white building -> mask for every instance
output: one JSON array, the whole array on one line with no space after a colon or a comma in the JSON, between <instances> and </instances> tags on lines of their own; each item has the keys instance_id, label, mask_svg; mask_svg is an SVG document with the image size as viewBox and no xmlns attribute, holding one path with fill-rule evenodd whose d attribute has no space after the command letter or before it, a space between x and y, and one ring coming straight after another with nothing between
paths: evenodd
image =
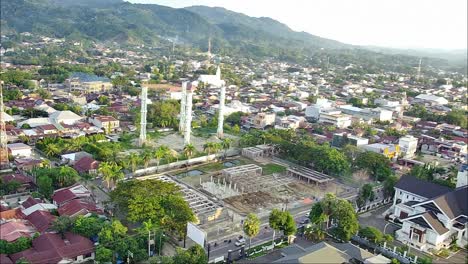
<instances>
[{"instance_id":1,"label":"white building","mask_svg":"<svg viewBox=\"0 0 468 264\"><path fill-rule=\"evenodd\" d=\"M418 139L410 135L407 135L399 139L400 152L404 158L412 158L414 157L417 150L418 144Z\"/></svg>"},{"instance_id":2,"label":"white building","mask_svg":"<svg viewBox=\"0 0 468 264\"><path fill-rule=\"evenodd\" d=\"M465 165L462 165L459 171L458 170L457 179L456 187L459 188L457 187L467 186L468 184L468 166L467 164L463 164Z\"/></svg>"},{"instance_id":3,"label":"white building","mask_svg":"<svg viewBox=\"0 0 468 264\"><path fill-rule=\"evenodd\" d=\"M432 105L444 105L448 104L448 100L442 97L437 96L430 94L421 94L415 97L415 99L416 102L421 102L428 103Z\"/></svg>"},{"instance_id":4,"label":"white building","mask_svg":"<svg viewBox=\"0 0 468 264\"><path fill-rule=\"evenodd\" d=\"M90 122L100 129L102 129L108 133L109 133L119 128L119 120L118 120L111 116L96 115L89 118L89 122Z\"/></svg>"},{"instance_id":5,"label":"white building","mask_svg":"<svg viewBox=\"0 0 468 264\"><path fill-rule=\"evenodd\" d=\"M72 125L83 119L84 118L80 116L72 112L72 111L67 110L65 111L57 111L50 114L49 117L50 121L55 124L62 124Z\"/></svg>"},{"instance_id":6,"label":"white building","mask_svg":"<svg viewBox=\"0 0 468 264\"><path fill-rule=\"evenodd\" d=\"M332 125L336 126L338 128L345 128L351 126L352 120L350 115L343 114L341 111L334 108L330 108L332 109L321 109L319 117L318 122Z\"/></svg>"},{"instance_id":7,"label":"white building","mask_svg":"<svg viewBox=\"0 0 468 264\"><path fill-rule=\"evenodd\" d=\"M255 115L251 115L247 121L247 125L248 127L252 127L258 129L263 129L268 126L273 126L275 123L276 118L276 114L274 113L259 113Z\"/></svg>"},{"instance_id":8,"label":"white building","mask_svg":"<svg viewBox=\"0 0 468 264\"><path fill-rule=\"evenodd\" d=\"M315 120L319 120L321 111L327 109L331 109L332 107L332 102L327 99L322 98L318 98L316 103L312 105L307 107L305 110L305 115L307 119Z\"/></svg>"},{"instance_id":9,"label":"white building","mask_svg":"<svg viewBox=\"0 0 468 264\"><path fill-rule=\"evenodd\" d=\"M278 129L292 129L294 130L298 128L303 126L305 123L305 119L306 118L297 116L291 115L284 117L277 117L276 122L275 128Z\"/></svg>"},{"instance_id":10,"label":"white building","mask_svg":"<svg viewBox=\"0 0 468 264\"><path fill-rule=\"evenodd\" d=\"M220 87L225 85L225 81L223 80L221 80L221 71L219 65L218 67L215 75L200 75L200 77L198 79L199 82L202 82L206 84L207 85L215 86L216 87Z\"/></svg>"},{"instance_id":11,"label":"white building","mask_svg":"<svg viewBox=\"0 0 468 264\"><path fill-rule=\"evenodd\" d=\"M411 176L403 176L395 186L394 209L394 215L400 219L403 224L401 229L396 232L396 239L403 243L424 251L437 250L444 248L449 247L454 240L459 247L465 247L468 243L467 225L468 221L468 208L467 204L468 196L468 186L464 186L453 190L447 187L426 181L420 180Z\"/></svg>"},{"instance_id":12,"label":"white building","mask_svg":"<svg viewBox=\"0 0 468 264\"><path fill-rule=\"evenodd\" d=\"M243 103L237 100L234 100L229 103L230 104L225 104L223 114L224 112L224 116L228 116L233 113L238 112L248 113L252 113L254 109L249 105ZM214 113L219 109L219 104L214 104L216 105L211 106L211 112Z\"/></svg>"},{"instance_id":13,"label":"white building","mask_svg":"<svg viewBox=\"0 0 468 264\"><path fill-rule=\"evenodd\" d=\"M29 146L23 143L14 143L12 144L8 144L7 147L10 155L11 155L14 157L31 157L32 155L32 148Z\"/></svg>"},{"instance_id":14,"label":"white building","mask_svg":"<svg viewBox=\"0 0 468 264\"><path fill-rule=\"evenodd\" d=\"M368 108L364 109L350 105L341 105L343 106L339 106L339 108L343 113L351 115L356 118L361 118L366 121L373 120L384 122L385 121L392 121L393 116L393 112L385 109L380 108L376 108L372 109Z\"/></svg>"}]
</instances>

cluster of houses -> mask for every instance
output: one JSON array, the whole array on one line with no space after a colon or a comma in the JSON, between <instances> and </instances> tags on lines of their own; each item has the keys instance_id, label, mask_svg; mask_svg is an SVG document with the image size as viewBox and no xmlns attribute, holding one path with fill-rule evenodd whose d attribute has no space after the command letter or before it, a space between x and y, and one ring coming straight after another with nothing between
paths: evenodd
<instances>
[{"instance_id":1,"label":"cluster of houses","mask_svg":"<svg viewBox=\"0 0 468 264\"><path fill-rule=\"evenodd\" d=\"M39 198L33 198L31 195L7 197L2 202L0 206L0 239L14 244L19 238L28 238L32 239L32 247L23 251L8 255L0 254L2 264L15 263L20 260L24 260L30 263L58 263L79 262L94 259L94 243L91 239L69 232L65 233L63 236L53 229L53 224L58 216L66 216L74 218L78 216L88 217L93 214L104 217L103 209L97 206L90 191L81 184L76 184L69 187L56 190L53 194L51 203Z\"/></svg>"}]
</instances>

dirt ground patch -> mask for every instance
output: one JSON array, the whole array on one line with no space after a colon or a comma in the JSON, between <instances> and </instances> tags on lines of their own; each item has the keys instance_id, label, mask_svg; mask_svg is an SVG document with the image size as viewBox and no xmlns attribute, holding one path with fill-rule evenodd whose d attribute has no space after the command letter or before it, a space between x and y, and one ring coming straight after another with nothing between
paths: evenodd
<instances>
[{"instance_id":1,"label":"dirt ground patch","mask_svg":"<svg viewBox=\"0 0 468 264\"><path fill-rule=\"evenodd\" d=\"M269 205L276 204L282 202L282 200L274 196L269 193L262 191L257 192L244 194L224 199L224 201L234 207L240 212L244 213L248 213L256 211L257 209L264 208L268 207Z\"/></svg>"},{"instance_id":2,"label":"dirt ground patch","mask_svg":"<svg viewBox=\"0 0 468 264\"><path fill-rule=\"evenodd\" d=\"M295 192L296 196L304 198L307 197L312 198L320 198L324 197L326 193L333 193L338 194L342 192L343 190L340 186L336 184L331 182L326 185L318 186L310 184L298 182L294 182L287 185L290 188Z\"/></svg>"}]
</instances>

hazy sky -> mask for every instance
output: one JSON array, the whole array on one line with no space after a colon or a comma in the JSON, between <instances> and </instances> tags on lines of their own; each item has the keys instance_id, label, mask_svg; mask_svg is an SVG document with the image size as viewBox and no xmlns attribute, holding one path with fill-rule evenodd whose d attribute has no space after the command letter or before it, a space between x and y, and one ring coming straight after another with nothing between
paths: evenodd
<instances>
[{"instance_id":1,"label":"hazy sky","mask_svg":"<svg viewBox=\"0 0 468 264\"><path fill-rule=\"evenodd\" d=\"M218 6L234 11L257 17L265 16L276 19L297 31L305 31L319 36L359 45L374 45L390 47L419 48L467 49L467 20L467 0L126 0L135 3L152 3L174 7L183 7L195 5Z\"/></svg>"}]
</instances>

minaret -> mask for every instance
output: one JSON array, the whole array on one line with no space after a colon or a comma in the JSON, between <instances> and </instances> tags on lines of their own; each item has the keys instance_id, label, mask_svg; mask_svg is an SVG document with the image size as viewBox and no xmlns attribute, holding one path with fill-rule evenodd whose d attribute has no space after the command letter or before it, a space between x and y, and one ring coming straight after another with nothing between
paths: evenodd
<instances>
[{"instance_id":1,"label":"minaret","mask_svg":"<svg viewBox=\"0 0 468 264\"><path fill-rule=\"evenodd\" d=\"M218 124L217 135L219 139L225 138L224 137L223 129L224 115L225 97L225 95L226 89L224 85L221 88L220 92L219 103L219 111Z\"/></svg>"},{"instance_id":2,"label":"minaret","mask_svg":"<svg viewBox=\"0 0 468 264\"><path fill-rule=\"evenodd\" d=\"M420 58L418 67L417 72L416 80L418 81L420 80L421 72L421 68L422 58Z\"/></svg>"},{"instance_id":3,"label":"minaret","mask_svg":"<svg viewBox=\"0 0 468 264\"><path fill-rule=\"evenodd\" d=\"M192 86L190 83L188 86L186 100L185 126L184 145L186 145L190 144L191 129L192 115L192 101L193 95Z\"/></svg>"},{"instance_id":4,"label":"minaret","mask_svg":"<svg viewBox=\"0 0 468 264\"><path fill-rule=\"evenodd\" d=\"M216 75L218 80L221 80L221 72L219 64L217 68Z\"/></svg>"},{"instance_id":5,"label":"minaret","mask_svg":"<svg viewBox=\"0 0 468 264\"><path fill-rule=\"evenodd\" d=\"M209 37L208 42L208 48L207 53L209 61L211 58L211 37Z\"/></svg>"},{"instance_id":6,"label":"minaret","mask_svg":"<svg viewBox=\"0 0 468 264\"><path fill-rule=\"evenodd\" d=\"M185 128L186 110L187 90L187 83L189 82L182 82L181 99L180 107L179 130L180 133L184 133L185 132Z\"/></svg>"},{"instance_id":7,"label":"minaret","mask_svg":"<svg viewBox=\"0 0 468 264\"><path fill-rule=\"evenodd\" d=\"M5 121L3 120L4 114L3 94L2 91L3 85L3 81L0 81L0 133L0 169L4 169L9 167L8 153L7 144L7 136L6 132Z\"/></svg>"},{"instance_id":8,"label":"minaret","mask_svg":"<svg viewBox=\"0 0 468 264\"><path fill-rule=\"evenodd\" d=\"M142 146L146 141L146 135L147 115L147 88L146 86L142 86L141 97L141 115L140 128L139 145Z\"/></svg>"}]
</instances>

